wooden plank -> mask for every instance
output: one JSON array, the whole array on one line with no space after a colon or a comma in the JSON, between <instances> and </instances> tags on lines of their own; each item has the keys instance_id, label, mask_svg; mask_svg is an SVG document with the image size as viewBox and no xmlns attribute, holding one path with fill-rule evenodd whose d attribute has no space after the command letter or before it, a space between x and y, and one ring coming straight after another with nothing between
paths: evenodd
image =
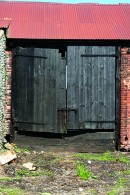
<instances>
[{"instance_id":1,"label":"wooden plank","mask_svg":"<svg viewBox=\"0 0 130 195\"><path fill-rule=\"evenodd\" d=\"M18 68L17 63L18 65L17 60L19 60L15 57L14 56L15 53L17 53L17 49L13 49L12 54L13 52L13 59L12 63L13 61L12 68L12 73L13 71L12 78L12 85L13 83L12 90L12 114L13 120L16 119L17 119L18 115L18 105L17 107L18 103L18 81L17 83L18 77Z\"/></svg>"},{"instance_id":2,"label":"wooden plank","mask_svg":"<svg viewBox=\"0 0 130 195\"><path fill-rule=\"evenodd\" d=\"M59 109L66 108L66 58L61 58L61 55L57 49L56 51L56 108L57 114L56 112L57 118L57 132L62 133L66 133L66 112L59 111L61 110Z\"/></svg>"},{"instance_id":3,"label":"wooden plank","mask_svg":"<svg viewBox=\"0 0 130 195\"><path fill-rule=\"evenodd\" d=\"M87 57L89 58L85 59L86 63L85 65L87 70L86 69L85 78L87 78L86 89L86 105L85 110L86 110L85 114L85 118L83 119L90 121L92 121L92 102L93 104L92 99L92 70L93 68L92 63L92 59L91 57ZM85 127L89 129L93 128L92 127L92 123L86 123L86 126ZM88 46L87 49L87 53L90 53L91 55L92 51L92 47Z\"/></svg>"},{"instance_id":4,"label":"wooden plank","mask_svg":"<svg viewBox=\"0 0 130 195\"><path fill-rule=\"evenodd\" d=\"M97 108L98 110L97 105L97 97L98 93L97 95L98 85L97 78L98 74L97 63L98 63L97 58L92 58L92 109L91 107L92 113L92 121L96 121L97 119ZM92 47L92 53L95 54L96 52L96 48L94 47ZM92 125L92 129L95 129L96 128L96 124L94 122Z\"/></svg>"},{"instance_id":5,"label":"wooden plank","mask_svg":"<svg viewBox=\"0 0 130 195\"><path fill-rule=\"evenodd\" d=\"M43 90L44 74L44 63L45 59L43 58L34 58L34 80L35 78L34 87L34 99L35 97L34 106L34 116L33 120L37 122L38 123L43 123L44 125L43 109ZM43 51L43 49L37 48L35 48L34 51L34 56L44 56ZM39 126L38 125L39 130L40 132L42 128L43 127Z\"/></svg>"},{"instance_id":6,"label":"wooden plank","mask_svg":"<svg viewBox=\"0 0 130 195\"><path fill-rule=\"evenodd\" d=\"M72 98L73 86L73 81L75 81L75 70L74 72L75 66L75 54L74 47L70 46L67 49L67 68L68 66L67 71L67 87L68 85L67 92L67 106L68 108L72 107L73 97ZM68 129L71 129L72 127L72 123L70 115L70 113L68 113ZM72 65L73 63L73 67Z\"/></svg>"},{"instance_id":7,"label":"wooden plank","mask_svg":"<svg viewBox=\"0 0 130 195\"><path fill-rule=\"evenodd\" d=\"M115 120L115 105L116 107L115 103L116 105L115 98L115 59L111 58L110 59L110 109L111 107L110 112L111 120ZM111 124L110 128L113 129L115 129L115 124ZM113 47L114 48L110 48L110 52L113 52L111 51L115 52L115 48Z\"/></svg>"},{"instance_id":8,"label":"wooden plank","mask_svg":"<svg viewBox=\"0 0 130 195\"><path fill-rule=\"evenodd\" d=\"M51 50L51 57L50 72L50 82L51 80L50 86L51 90L50 88L50 99L51 97L50 104L51 108L50 113L51 124L51 128L54 132L55 131L55 127L56 113L56 74L55 76L56 72L56 66L55 59L56 55L55 54L55 50L53 50L55 49Z\"/></svg>"},{"instance_id":9,"label":"wooden plank","mask_svg":"<svg viewBox=\"0 0 130 195\"><path fill-rule=\"evenodd\" d=\"M18 102L19 106L18 111L19 115L18 120L24 121L28 121L28 116L30 116L31 118L32 110L30 110L28 104L29 102L28 95L30 87L28 81L28 76L29 66L32 62L32 60L26 57L18 56L18 76L19 74L18 83ZM18 54L19 53L23 55L28 54L29 54L33 52L31 48L29 49L23 48L19 48ZM27 125L22 124L18 126L22 129L27 127L25 126ZM33 100L33 97L32 98Z\"/></svg>"},{"instance_id":10,"label":"wooden plank","mask_svg":"<svg viewBox=\"0 0 130 195\"><path fill-rule=\"evenodd\" d=\"M117 150L120 148L120 111L121 113L120 108L120 99L121 95L120 92L121 94L120 85L120 50L121 52L120 47L118 47L117 49L116 47L116 52L118 56L118 58L116 60L116 75L115 73L116 77L116 95L115 93L116 99L116 120L117 122L115 128L115 137L116 135L115 140L115 146Z\"/></svg>"},{"instance_id":11,"label":"wooden plank","mask_svg":"<svg viewBox=\"0 0 130 195\"><path fill-rule=\"evenodd\" d=\"M49 57L50 53L50 49L46 49L46 54L47 58L46 63L45 78L46 84L45 90L45 94L46 98L45 97L46 101L46 105L45 109L46 119L45 123L47 128L48 128L48 131L50 131L50 124L49 126L50 122L50 55Z\"/></svg>"},{"instance_id":12,"label":"wooden plank","mask_svg":"<svg viewBox=\"0 0 130 195\"><path fill-rule=\"evenodd\" d=\"M25 87L26 91L26 115L25 119L26 117L25 121L32 121L33 119L33 106L32 106L34 102L32 101L34 101L33 94L33 76L34 62L33 58L25 58L26 62L25 60L26 72L26 89ZM34 51L32 47L28 53L29 55L33 55ZM29 127L31 128L34 126Z\"/></svg>"},{"instance_id":13,"label":"wooden plank","mask_svg":"<svg viewBox=\"0 0 130 195\"><path fill-rule=\"evenodd\" d=\"M80 70L79 65L79 57L80 47L75 47L69 46L67 52L68 50L68 59L67 57L68 64L67 62L68 68L68 77L67 82L68 80L67 98L67 107L73 109L78 109L78 112L73 112L75 111L68 112L68 129L77 129L79 127L78 120L78 116L80 112L80 93L81 88L78 86L80 85L79 74ZM79 105L79 110L78 108ZM80 119L79 120L80 122Z\"/></svg>"}]
</instances>

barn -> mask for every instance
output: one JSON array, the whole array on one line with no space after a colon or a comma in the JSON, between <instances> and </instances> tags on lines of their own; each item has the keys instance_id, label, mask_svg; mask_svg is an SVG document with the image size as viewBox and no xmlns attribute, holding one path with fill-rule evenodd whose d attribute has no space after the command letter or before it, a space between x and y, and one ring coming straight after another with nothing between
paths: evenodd
<instances>
[{"instance_id":1,"label":"barn","mask_svg":"<svg viewBox=\"0 0 130 195\"><path fill-rule=\"evenodd\" d=\"M0 141L1 147L5 136L13 134L16 129L19 132L25 131L36 132L58 133L65 135L71 131L84 131L88 137L91 135L91 139L110 140L116 149L130 151L130 52L130 4L107 5L97 4L73 4L26 2L0 2Z\"/></svg>"}]
</instances>

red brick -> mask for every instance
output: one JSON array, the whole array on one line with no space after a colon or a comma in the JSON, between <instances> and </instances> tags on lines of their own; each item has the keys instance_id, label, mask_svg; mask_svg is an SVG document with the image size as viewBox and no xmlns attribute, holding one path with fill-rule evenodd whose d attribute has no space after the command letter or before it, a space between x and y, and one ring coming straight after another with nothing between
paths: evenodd
<instances>
[{"instance_id":1,"label":"red brick","mask_svg":"<svg viewBox=\"0 0 130 195\"><path fill-rule=\"evenodd\" d=\"M128 48L124 47L126 48L121 48L121 128L120 133L121 141L120 139L121 147L123 147L128 149L130 149L130 81L130 55L128 54L127 53ZM126 136L128 140L126 142Z\"/></svg>"}]
</instances>

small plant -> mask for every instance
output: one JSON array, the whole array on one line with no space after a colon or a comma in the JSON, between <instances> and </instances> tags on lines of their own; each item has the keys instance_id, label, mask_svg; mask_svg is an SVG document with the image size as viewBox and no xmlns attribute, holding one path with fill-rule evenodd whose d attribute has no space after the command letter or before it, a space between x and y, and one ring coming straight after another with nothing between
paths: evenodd
<instances>
[{"instance_id":1,"label":"small plant","mask_svg":"<svg viewBox=\"0 0 130 195\"><path fill-rule=\"evenodd\" d=\"M91 178L95 178L97 177L93 176L92 172L82 163L79 161L77 161L76 164L76 168L77 176L81 177L83 180L87 180Z\"/></svg>"},{"instance_id":2,"label":"small plant","mask_svg":"<svg viewBox=\"0 0 130 195\"><path fill-rule=\"evenodd\" d=\"M30 172L28 169L24 168L17 170L16 175L21 176L29 176Z\"/></svg>"},{"instance_id":3,"label":"small plant","mask_svg":"<svg viewBox=\"0 0 130 195\"><path fill-rule=\"evenodd\" d=\"M16 181L20 180L20 178L18 177L0 177L0 181L13 181L11 180Z\"/></svg>"},{"instance_id":4,"label":"small plant","mask_svg":"<svg viewBox=\"0 0 130 195\"><path fill-rule=\"evenodd\" d=\"M113 186L112 190L107 193L109 195L116 195L123 192L125 185L126 187L127 180L123 178L119 178L118 182Z\"/></svg>"},{"instance_id":5,"label":"small plant","mask_svg":"<svg viewBox=\"0 0 130 195\"><path fill-rule=\"evenodd\" d=\"M123 171L123 174L128 175L130 175L130 169Z\"/></svg>"},{"instance_id":6,"label":"small plant","mask_svg":"<svg viewBox=\"0 0 130 195\"><path fill-rule=\"evenodd\" d=\"M119 162L126 163L130 162L128 161L130 160L126 157L124 156L119 158Z\"/></svg>"},{"instance_id":7,"label":"small plant","mask_svg":"<svg viewBox=\"0 0 130 195\"><path fill-rule=\"evenodd\" d=\"M7 195L25 195L24 191L18 188L10 188L6 186L0 185L0 194Z\"/></svg>"},{"instance_id":8,"label":"small plant","mask_svg":"<svg viewBox=\"0 0 130 195\"><path fill-rule=\"evenodd\" d=\"M50 170L44 169L46 170L40 171L42 170L32 171L27 170L29 169L23 168L18 170L17 169L16 176L25 176L30 177L35 176L33 177L38 176L44 175L49 176L53 175L52 174L52 171Z\"/></svg>"},{"instance_id":9,"label":"small plant","mask_svg":"<svg viewBox=\"0 0 130 195\"><path fill-rule=\"evenodd\" d=\"M98 192L94 189L90 189L92 188L85 190L85 195L98 195Z\"/></svg>"},{"instance_id":10,"label":"small plant","mask_svg":"<svg viewBox=\"0 0 130 195\"><path fill-rule=\"evenodd\" d=\"M42 172L42 176L43 175L51 176L53 174L51 170L46 170L46 169Z\"/></svg>"},{"instance_id":11,"label":"small plant","mask_svg":"<svg viewBox=\"0 0 130 195\"><path fill-rule=\"evenodd\" d=\"M29 152L30 151L26 148L20 148L16 146L14 146L14 150L15 152L20 154L25 152Z\"/></svg>"}]
</instances>

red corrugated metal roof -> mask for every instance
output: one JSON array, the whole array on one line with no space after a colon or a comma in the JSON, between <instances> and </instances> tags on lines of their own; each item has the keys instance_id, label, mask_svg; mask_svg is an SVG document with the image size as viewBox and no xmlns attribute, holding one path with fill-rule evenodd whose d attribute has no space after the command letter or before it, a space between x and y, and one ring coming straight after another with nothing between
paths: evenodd
<instances>
[{"instance_id":1,"label":"red corrugated metal roof","mask_svg":"<svg viewBox=\"0 0 130 195\"><path fill-rule=\"evenodd\" d=\"M9 25L9 21L7 20L3 20L1 21L0 19L0 29L3 28L8 28Z\"/></svg>"},{"instance_id":2,"label":"red corrugated metal roof","mask_svg":"<svg viewBox=\"0 0 130 195\"><path fill-rule=\"evenodd\" d=\"M8 31L8 37L11 38L39 39L93 39L91 40L104 39L106 40L113 39L130 40L130 4L109 5L91 4L64 4L52 3L20 2L0 2L0 21L8 22L10 25Z\"/></svg>"}]
</instances>

